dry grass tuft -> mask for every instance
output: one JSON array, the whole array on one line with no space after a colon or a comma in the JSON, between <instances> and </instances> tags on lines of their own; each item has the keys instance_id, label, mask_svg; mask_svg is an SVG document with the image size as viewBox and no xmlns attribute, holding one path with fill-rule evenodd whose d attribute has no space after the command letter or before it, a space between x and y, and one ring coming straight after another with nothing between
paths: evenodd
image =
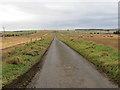
<instances>
[{"instance_id":1,"label":"dry grass tuft","mask_svg":"<svg viewBox=\"0 0 120 90\"><path fill-rule=\"evenodd\" d=\"M6 60L6 63L11 64L17 64L15 65L21 64L21 58L19 57L14 56L14 57L9 58L11 59Z\"/></svg>"}]
</instances>

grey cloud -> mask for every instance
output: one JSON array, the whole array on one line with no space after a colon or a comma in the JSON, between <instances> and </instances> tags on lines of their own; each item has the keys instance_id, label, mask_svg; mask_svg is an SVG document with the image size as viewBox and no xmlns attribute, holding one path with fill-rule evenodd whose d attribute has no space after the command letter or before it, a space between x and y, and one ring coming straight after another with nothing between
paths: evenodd
<instances>
[{"instance_id":1,"label":"grey cloud","mask_svg":"<svg viewBox=\"0 0 120 90\"><path fill-rule=\"evenodd\" d=\"M7 22L3 24L10 29L31 29L55 29L60 28L58 29L75 28L117 28L117 21L118 17L117 13L117 3L107 3L103 2L99 3L93 3L89 2L85 3L79 2L81 3L70 3L62 2L64 3L56 2L36 2L32 1L34 2L16 2L8 3L6 4L10 4L18 8L17 10L29 14L33 14L34 16L35 17L30 19L30 20L11 22Z\"/></svg>"}]
</instances>

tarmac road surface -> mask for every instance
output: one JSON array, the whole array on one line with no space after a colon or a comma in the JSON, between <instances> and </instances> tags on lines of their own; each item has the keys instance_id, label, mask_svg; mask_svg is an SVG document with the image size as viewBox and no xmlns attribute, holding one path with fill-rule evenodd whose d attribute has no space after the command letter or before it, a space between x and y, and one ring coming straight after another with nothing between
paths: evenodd
<instances>
[{"instance_id":1,"label":"tarmac road surface","mask_svg":"<svg viewBox=\"0 0 120 90\"><path fill-rule=\"evenodd\" d=\"M48 51L46 56L43 58L44 62L42 69L36 74L31 83L27 86L28 88L32 87L39 88L115 88L118 86L114 85L111 81L109 81L107 77L99 72L94 66L94 65L89 62L84 58L73 50L59 40L55 37Z\"/></svg>"}]
</instances>

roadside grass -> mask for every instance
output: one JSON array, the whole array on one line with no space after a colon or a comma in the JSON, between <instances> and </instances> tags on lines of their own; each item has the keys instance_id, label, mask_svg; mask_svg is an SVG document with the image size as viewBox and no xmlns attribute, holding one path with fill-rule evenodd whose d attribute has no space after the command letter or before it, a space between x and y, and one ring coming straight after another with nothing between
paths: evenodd
<instances>
[{"instance_id":1,"label":"roadside grass","mask_svg":"<svg viewBox=\"0 0 120 90\"><path fill-rule=\"evenodd\" d=\"M25 46L20 47L20 48L15 50L4 56L3 55L2 64L2 86L4 86L10 83L14 80L18 78L17 77L22 75L26 72L36 63L40 60L42 56L45 52L49 46L51 42L54 39L52 38L47 39L49 38L45 39L44 39L36 41L30 43L25 45Z\"/></svg>"},{"instance_id":2,"label":"roadside grass","mask_svg":"<svg viewBox=\"0 0 120 90\"><path fill-rule=\"evenodd\" d=\"M113 48L106 46L98 44L97 44L90 42L82 40L75 39L71 39L59 36L58 37L58 38L69 46L82 55L96 66L101 70L107 74L107 76L108 76L116 83L120 86L119 83L120 85L119 81L120 83L120 75L119 68L120 62L118 62L118 57L120 54L120 52Z\"/></svg>"}]
</instances>

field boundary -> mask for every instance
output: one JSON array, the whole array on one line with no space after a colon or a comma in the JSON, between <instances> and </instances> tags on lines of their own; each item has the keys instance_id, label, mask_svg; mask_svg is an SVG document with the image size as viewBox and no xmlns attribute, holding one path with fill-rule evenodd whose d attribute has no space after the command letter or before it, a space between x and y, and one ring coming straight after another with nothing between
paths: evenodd
<instances>
[{"instance_id":1,"label":"field boundary","mask_svg":"<svg viewBox=\"0 0 120 90\"><path fill-rule=\"evenodd\" d=\"M26 87L29 83L29 81L30 83L32 79L37 72L37 71L41 70L42 67L44 62L43 59L43 58L47 53L49 49L49 48L51 45L54 39L53 39L46 50L43 54L39 59L39 61L34 64L29 70L22 75L18 77L18 78L14 80L10 83L8 84L3 87L2 86L2 90L5 90L7 88L22 88L20 87L25 88L26 88Z\"/></svg>"},{"instance_id":2,"label":"field boundary","mask_svg":"<svg viewBox=\"0 0 120 90\"><path fill-rule=\"evenodd\" d=\"M19 44L18 44L8 47L0 49L1 50L5 50L11 48L13 48L14 46L14 48L20 45L23 45L27 43L21 43Z\"/></svg>"}]
</instances>

